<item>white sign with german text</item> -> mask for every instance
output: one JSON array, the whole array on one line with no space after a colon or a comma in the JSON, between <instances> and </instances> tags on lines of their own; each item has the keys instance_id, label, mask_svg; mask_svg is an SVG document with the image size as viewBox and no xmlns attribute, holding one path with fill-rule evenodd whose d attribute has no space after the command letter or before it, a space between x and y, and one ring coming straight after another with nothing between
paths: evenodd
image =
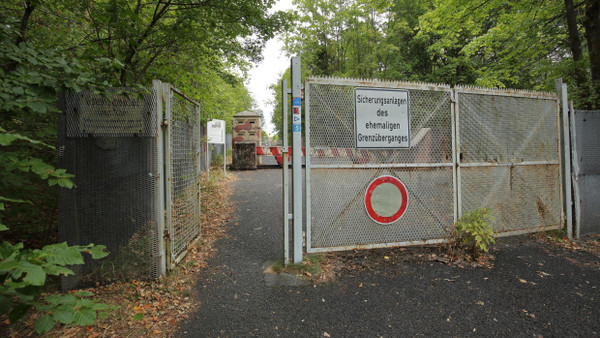
<instances>
[{"instance_id":1,"label":"white sign with german text","mask_svg":"<svg viewBox=\"0 0 600 338\"><path fill-rule=\"evenodd\" d=\"M379 88L354 88L354 95L355 121L355 142L356 148L410 148L410 127L409 94L407 90Z\"/></svg>"},{"instance_id":2,"label":"white sign with german text","mask_svg":"<svg viewBox=\"0 0 600 338\"><path fill-rule=\"evenodd\" d=\"M208 143L221 144L225 144L225 121L215 119L207 122L207 133Z\"/></svg>"}]
</instances>

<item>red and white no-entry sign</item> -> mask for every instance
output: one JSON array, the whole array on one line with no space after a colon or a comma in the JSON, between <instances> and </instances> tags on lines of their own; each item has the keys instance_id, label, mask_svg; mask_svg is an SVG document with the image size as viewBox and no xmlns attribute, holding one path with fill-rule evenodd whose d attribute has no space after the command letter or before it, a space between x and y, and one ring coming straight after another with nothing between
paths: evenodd
<instances>
[{"instance_id":1,"label":"red and white no-entry sign","mask_svg":"<svg viewBox=\"0 0 600 338\"><path fill-rule=\"evenodd\" d=\"M405 185L396 177L386 175L377 178L370 183L365 194L365 205L367 213L372 220L383 225L392 224L402 217L406 211L408 204L408 195Z\"/></svg>"}]
</instances>

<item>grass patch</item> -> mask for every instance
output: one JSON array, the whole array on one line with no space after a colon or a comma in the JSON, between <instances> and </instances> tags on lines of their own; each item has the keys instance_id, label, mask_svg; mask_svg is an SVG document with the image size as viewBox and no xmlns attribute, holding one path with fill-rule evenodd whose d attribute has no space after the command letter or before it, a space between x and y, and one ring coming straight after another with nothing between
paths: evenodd
<instances>
[{"instance_id":1,"label":"grass patch","mask_svg":"<svg viewBox=\"0 0 600 338\"><path fill-rule=\"evenodd\" d=\"M292 263L287 265L283 264L283 260L278 261L271 266L269 270L273 273L286 273L311 278L320 279L325 271L324 266L328 261L327 255L319 253L321 254L310 254L303 257L302 263Z\"/></svg>"}]
</instances>

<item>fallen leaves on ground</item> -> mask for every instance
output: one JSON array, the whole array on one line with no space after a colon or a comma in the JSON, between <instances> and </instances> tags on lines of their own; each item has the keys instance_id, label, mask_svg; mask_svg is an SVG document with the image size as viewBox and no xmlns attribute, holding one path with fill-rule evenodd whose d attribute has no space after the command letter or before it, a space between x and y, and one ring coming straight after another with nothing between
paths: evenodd
<instances>
[{"instance_id":1,"label":"fallen leaves on ground","mask_svg":"<svg viewBox=\"0 0 600 338\"><path fill-rule=\"evenodd\" d=\"M214 244L217 240L226 236L226 224L232 216L233 208L231 201L232 188L227 184L236 178L232 175L216 179L212 173L211 178L203 176L201 180L202 184L202 235L198 241L188 249L188 253L179 265L165 277L152 281L132 281L85 289L95 294L95 299L108 304L116 305L120 308L110 313L107 318L98 321L93 325L84 327L76 326L57 326L46 335L52 337L114 337L139 336L158 337L173 336L178 324L189 316L200 305L195 300L194 293L200 271L207 266L206 261L215 253ZM39 315L35 313L10 327L7 322L0 324L0 336L21 337L38 336L32 328Z\"/></svg>"}]
</instances>

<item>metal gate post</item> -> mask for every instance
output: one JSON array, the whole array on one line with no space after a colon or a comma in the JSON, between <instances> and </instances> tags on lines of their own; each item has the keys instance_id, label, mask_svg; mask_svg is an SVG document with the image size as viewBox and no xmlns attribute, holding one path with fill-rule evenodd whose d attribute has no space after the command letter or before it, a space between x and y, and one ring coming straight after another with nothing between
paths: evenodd
<instances>
[{"instance_id":1,"label":"metal gate post","mask_svg":"<svg viewBox=\"0 0 600 338\"><path fill-rule=\"evenodd\" d=\"M165 230L162 235L165 237L166 249L165 253L167 270L173 269L175 258L173 255L173 240L174 240L172 232L172 194L171 187L173 183L172 176L172 150L171 137L170 137L172 130L172 112L171 99L173 94L169 84L163 84L163 98L165 102L165 113L163 119L165 148L164 146L165 178Z\"/></svg>"},{"instance_id":2,"label":"metal gate post","mask_svg":"<svg viewBox=\"0 0 600 338\"><path fill-rule=\"evenodd\" d=\"M459 160L460 152L458 142L458 132L459 128L458 123L458 108L457 93L455 88L453 88L450 94L451 96L451 124L452 140L453 184L453 202L454 216L453 220L455 224L460 216L459 212L460 208L459 209L460 202L462 198L461 193L459 186Z\"/></svg>"},{"instance_id":3,"label":"metal gate post","mask_svg":"<svg viewBox=\"0 0 600 338\"><path fill-rule=\"evenodd\" d=\"M566 224L566 228L568 239L573 237L572 197L571 193L572 189L571 184L571 156L569 128L569 107L567 91L567 85L562 82L562 79L557 79L555 83L561 105L561 117L560 132L562 149L561 150L561 166L564 200L563 205L565 209Z\"/></svg>"},{"instance_id":4,"label":"metal gate post","mask_svg":"<svg viewBox=\"0 0 600 338\"><path fill-rule=\"evenodd\" d=\"M282 85L282 131L283 135L282 160L282 180L283 200L282 198L283 208L283 231L284 265L288 264L290 259L289 236L289 221L292 215L289 212L289 175L288 152L288 96L291 92L288 86L288 81L283 78Z\"/></svg>"},{"instance_id":5,"label":"metal gate post","mask_svg":"<svg viewBox=\"0 0 600 338\"><path fill-rule=\"evenodd\" d=\"M165 176L164 158L165 152L163 116L163 88L160 80L153 80L152 83L154 95L156 114L156 140L155 138L157 153L157 195L155 207L157 226L157 249L159 257L158 272L159 276L164 276L166 273L166 257L164 233L165 227L165 184L164 180Z\"/></svg>"},{"instance_id":6,"label":"metal gate post","mask_svg":"<svg viewBox=\"0 0 600 338\"><path fill-rule=\"evenodd\" d=\"M301 75L300 56L291 58L291 72L292 108L293 148L292 160L293 168L293 209L294 217L293 224L294 242L293 263L302 263L302 252L303 248L302 244L303 220L302 214L303 210L302 189L302 153L301 144L302 142L301 135Z\"/></svg>"}]
</instances>

